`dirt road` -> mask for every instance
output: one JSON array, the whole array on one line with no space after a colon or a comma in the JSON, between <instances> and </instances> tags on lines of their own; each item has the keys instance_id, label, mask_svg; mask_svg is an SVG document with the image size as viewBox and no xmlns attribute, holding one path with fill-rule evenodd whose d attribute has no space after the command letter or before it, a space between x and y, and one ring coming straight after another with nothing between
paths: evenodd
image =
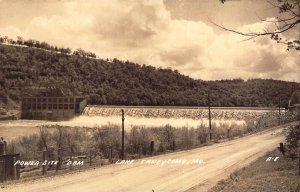
<instances>
[{"instance_id":1,"label":"dirt road","mask_svg":"<svg viewBox=\"0 0 300 192\"><path fill-rule=\"evenodd\" d=\"M254 135L245 137L235 140L191 150L157 156L145 159L141 165L142 160L134 161L132 164L126 165L115 164L95 169L72 174L36 180L36 181L7 186L0 191L9 192L132 192L149 192L190 191L205 192L219 180L226 177L235 170L249 163L266 152L275 148L279 142L283 141L285 137L274 134L274 130ZM175 163L162 165L160 164L145 164L145 160L167 160L169 159L186 160L186 164L177 164ZM204 160L204 164L193 164L192 161L197 160ZM276 133L282 130L277 128ZM189 160L190 164L187 163Z\"/></svg>"}]
</instances>

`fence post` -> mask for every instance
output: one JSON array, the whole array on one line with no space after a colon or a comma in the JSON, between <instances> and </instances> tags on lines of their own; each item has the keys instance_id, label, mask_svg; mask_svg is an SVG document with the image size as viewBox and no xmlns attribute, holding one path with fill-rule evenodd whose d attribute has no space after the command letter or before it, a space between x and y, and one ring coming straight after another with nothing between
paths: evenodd
<instances>
[{"instance_id":1,"label":"fence post","mask_svg":"<svg viewBox=\"0 0 300 192\"><path fill-rule=\"evenodd\" d=\"M112 158L113 154L113 147L111 146L109 146L109 162L112 163L113 162Z\"/></svg>"},{"instance_id":2,"label":"fence post","mask_svg":"<svg viewBox=\"0 0 300 192\"><path fill-rule=\"evenodd\" d=\"M280 143L279 149L280 151L283 155L284 156L285 156L285 152L283 144L284 143Z\"/></svg>"},{"instance_id":3,"label":"fence post","mask_svg":"<svg viewBox=\"0 0 300 192\"><path fill-rule=\"evenodd\" d=\"M299 164L298 162L299 168L299 177L300 175L300 147L298 147L298 154ZM300 184L300 178L299 180L299 184ZM298 143L299 143L299 142L298 141ZM300 186L299 186L299 187L300 187Z\"/></svg>"},{"instance_id":4,"label":"fence post","mask_svg":"<svg viewBox=\"0 0 300 192\"><path fill-rule=\"evenodd\" d=\"M0 182L4 182L5 178L5 161L4 160L0 160Z\"/></svg>"},{"instance_id":5,"label":"fence post","mask_svg":"<svg viewBox=\"0 0 300 192\"><path fill-rule=\"evenodd\" d=\"M17 168L15 164L17 160L16 161L16 157L13 157L13 179L16 180L17 178Z\"/></svg>"},{"instance_id":6,"label":"fence post","mask_svg":"<svg viewBox=\"0 0 300 192\"><path fill-rule=\"evenodd\" d=\"M72 167L73 159L73 149L71 148L70 156L70 160L69 169L72 170L73 170L73 165Z\"/></svg>"},{"instance_id":7,"label":"fence post","mask_svg":"<svg viewBox=\"0 0 300 192\"><path fill-rule=\"evenodd\" d=\"M4 139L3 144L4 142L4 155L8 154L6 153L7 147L7 143Z\"/></svg>"},{"instance_id":8,"label":"fence post","mask_svg":"<svg viewBox=\"0 0 300 192\"><path fill-rule=\"evenodd\" d=\"M141 158L142 152L142 145L140 143L139 148L139 158Z\"/></svg>"},{"instance_id":9,"label":"fence post","mask_svg":"<svg viewBox=\"0 0 300 192\"><path fill-rule=\"evenodd\" d=\"M154 149L154 141L151 141L150 146L150 154L153 155Z\"/></svg>"},{"instance_id":10,"label":"fence post","mask_svg":"<svg viewBox=\"0 0 300 192\"><path fill-rule=\"evenodd\" d=\"M209 115L208 113L209 117L209 142L211 142L212 138L212 132L211 117L211 105L210 101L211 103L210 98L210 93L208 93L208 105Z\"/></svg>"},{"instance_id":11,"label":"fence post","mask_svg":"<svg viewBox=\"0 0 300 192\"><path fill-rule=\"evenodd\" d=\"M58 148L58 159L57 157L58 162L56 166L56 172L58 172L58 171L61 167L61 150L62 149Z\"/></svg>"},{"instance_id":12,"label":"fence post","mask_svg":"<svg viewBox=\"0 0 300 192\"><path fill-rule=\"evenodd\" d=\"M43 161L42 170L42 175L45 175L47 171L47 169L46 171L47 165L46 166L45 162L47 159L46 155L47 157L47 151L45 147L43 149L42 161L43 159L42 163Z\"/></svg>"},{"instance_id":13,"label":"fence post","mask_svg":"<svg viewBox=\"0 0 300 192\"><path fill-rule=\"evenodd\" d=\"M299 160L298 164L299 168L299 171L298 176L299 174L298 179L298 186L296 190L298 192L300 192L300 177L299 179L300 175L300 148L299 146L298 152L298 156Z\"/></svg>"},{"instance_id":14,"label":"fence post","mask_svg":"<svg viewBox=\"0 0 300 192\"><path fill-rule=\"evenodd\" d=\"M173 140L173 144L172 149L173 147L173 152L176 150L175 147L176 149L175 140Z\"/></svg>"},{"instance_id":15,"label":"fence post","mask_svg":"<svg viewBox=\"0 0 300 192\"><path fill-rule=\"evenodd\" d=\"M5 144L3 138L4 137L1 137L0 142L0 155L5 155Z\"/></svg>"}]
</instances>

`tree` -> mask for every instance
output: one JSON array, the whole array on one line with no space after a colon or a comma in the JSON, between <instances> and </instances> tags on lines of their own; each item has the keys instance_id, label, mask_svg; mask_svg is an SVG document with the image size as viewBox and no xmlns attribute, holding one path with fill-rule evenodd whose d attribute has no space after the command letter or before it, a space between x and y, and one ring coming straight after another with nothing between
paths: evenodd
<instances>
[{"instance_id":1,"label":"tree","mask_svg":"<svg viewBox=\"0 0 300 192\"><path fill-rule=\"evenodd\" d=\"M64 148L66 144L64 142L65 138L66 140L66 135L67 135L65 130L60 126L57 126L56 128L56 132L52 135L54 135L54 139L56 143L57 155L57 159L58 163L56 167L56 173L61 167L62 159L63 155L63 151L65 150Z\"/></svg>"},{"instance_id":2,"label":"tree","mask_svg":"<svg viewBox=\"0 0 300 192\"><path fill-rule=\"evenodd\" d=\"M17 39L17 44L22 45L24 44L24 39L20 36L18 36Z\"/></svg>"},{"instance_id":3,"label":"tree","mask_svg":"<svg viewBox=\"0 0 300 192\"><path fill-rule=\"evenodd\" d=\"M289 133L286 138L287 144L288 142L288 147L292 150L296 150L299 146L300 142L299 144L300 138L300 124L297 125L293 126L292 125L289 129Z\"/></svg>"},{"instance_id":4,"label":"tree","mask_svg":"<svg viewBox=\"0 0 300 192\"><path fill-rule=\"evenodd\" d=\"M228 31L241 35L248 37L246 40L247 40L262 36L270 36L271 38L279 43L282 43L287 45L287 50L294 49L298 51L300 51L300 35L294 39L284 39L279 35L291 30L299 31L300 30L296 28L300 25L300 0L276 0L276 4L269 2L272 6L276 7L281 15L281 17L276 17L276 20L272 21L266 21L268 22L272 22L276 26L275 30L259 32L245 32L233 30L217 24L213 22L212 23L222 29ZM221 3L224 3L229 0L220 0Z\"/></svg>"},{"instance_id":5,"label":"tree","mask_svg":"<svg viewBox=\"0 0 300 192\"><path fill-rule=\"evenodd\" d=\"M82 57L87 57L87 52L84 50L80 48L79 48L73 52L73 55L76 55Z\"/></svg>"}]
</instances>

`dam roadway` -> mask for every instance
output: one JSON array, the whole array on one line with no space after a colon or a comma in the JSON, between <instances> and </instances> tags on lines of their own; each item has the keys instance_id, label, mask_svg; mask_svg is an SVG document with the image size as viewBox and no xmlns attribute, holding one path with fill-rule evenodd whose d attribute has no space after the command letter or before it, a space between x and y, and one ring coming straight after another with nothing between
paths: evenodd
<instances>
[{"instance_id":1,"label":"dam roadway","mask_svg":"<svg viewBox=\"0 0 300 192\"><path fill-rule=\"evenodd\" d=\"M7 185L0 191L7 192L65 192L158 192L184 191L193 192L205 192L214 185L221 179L228 177L232 172L248 164L269 151L277 147L280 142L284 141L284 136L281 135L282 128L277 128L241 138L200 148L161 155L143 159L136 160L131 164L114 164L98 168L52 177L41 178L33 181ZM203 164L192 163L190 164L145 164L145 160L170 160L186 160L191 162L194 160L203 160Z\"/></svg>"}]
</instances>

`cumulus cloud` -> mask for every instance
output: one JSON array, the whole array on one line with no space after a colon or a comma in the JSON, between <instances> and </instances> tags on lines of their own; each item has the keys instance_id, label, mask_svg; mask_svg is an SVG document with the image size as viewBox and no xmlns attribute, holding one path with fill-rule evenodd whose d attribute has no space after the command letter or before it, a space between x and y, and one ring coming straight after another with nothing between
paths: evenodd
<instances>
[{"instance_id":1,"label":"cumulus cloud","mask_svg":"<svg viewBox=\"0 0 300 192\"><path fill-rule=\"evenodd\" d=\"M122 1L123 0L100 1L93 0L87 1L79 0L62 2L63 12L49 15L41 15L33 18L23 30L13 25L0 28L0 33L13 36L20 35L30 38L46 41L53 44L70 47L74 49L81 47L87 50L96 52L101 58L117 58L160 67L170 67L178 70L182 73L198 79L246 78L273 78L296 81L300 81L299 73L300 67L299 61L296 59L299 53L289 53L285 51L285 46L277 44L267 37L243 42L244 37L229 33L220 33L202 21L191 21L180 19L172 19L162 0L149 1L145 0L138 1L134 0ZM253 31L262 30L273 26L269 22L260 22L241 26L239 30Z\"/></svg>"}]
</instances>

